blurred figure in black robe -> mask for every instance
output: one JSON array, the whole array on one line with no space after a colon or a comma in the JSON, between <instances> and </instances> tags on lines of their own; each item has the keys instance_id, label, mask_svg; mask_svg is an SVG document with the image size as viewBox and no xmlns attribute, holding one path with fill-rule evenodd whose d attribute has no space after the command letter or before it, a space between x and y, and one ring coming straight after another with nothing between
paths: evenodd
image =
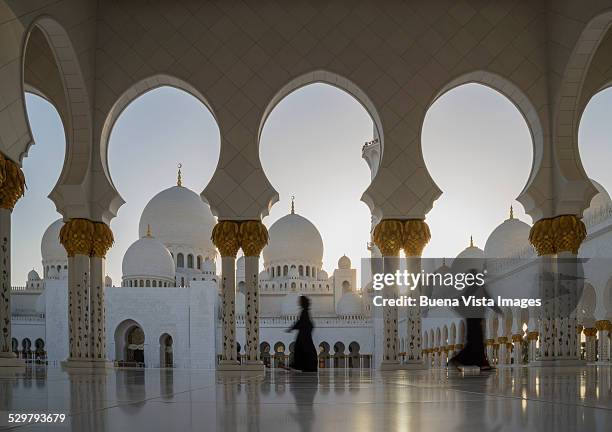
<instances>
[{"instance_id":1,"label":"blurred figure in black robe","mask_svg":"<svg viewBox=\"0 0 612 432\"><path fill-rule=\"evenodd\" d=\"M287 332L297 330L298 332L295 342L294 349L293 364L290 365L291 368L305 372L317 372L318 363L317 352L312 339L312 331L314 327L309 315L310 301L306 296L300 296L299 303L302 310L299 318Z\"/></svg>"}]
</instances>

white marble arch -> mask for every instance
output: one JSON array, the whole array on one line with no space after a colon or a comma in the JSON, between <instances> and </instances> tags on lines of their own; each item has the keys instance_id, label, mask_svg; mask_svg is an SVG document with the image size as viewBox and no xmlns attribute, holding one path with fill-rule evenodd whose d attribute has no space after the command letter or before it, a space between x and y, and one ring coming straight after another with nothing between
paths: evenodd
<instances>
[{"instance_id":1,"label":"white marble arch","mask_svg":"<svg viewBox=\"0 0 612 432\"><path fill-rule=\"evenodd\" d=\"M136 321L132 319L125 319L117 325L114 333L115 349L115 360L117 361L126 360L126 350L127 336L130 331L137 327L141 329L145 336L144 344L148 343L147 342L147 337L144 327ZM147 360L145 357L145 361Z\"/></svg>"},{"instance_id":2,"label":"white marble arch","mask_svg":"<svg viewBox=\"0 0 612 432\"><path fill-rule=\"evenodd\" d=\"M379 159L383 158L384 150L384 133L383 122L377 108L374 103L370 98L363 90L350 80L336 73L325 70L316 70L294 77L281 87L267 104L261 116L257 133L257 147L259 148L261 135L265 124L269 116L276 106L286 97L295 91L306 86L317 83L323 83L337 88L345 92L354 98L366 111L370 117L373 123L373 129L374 139L377 139L380 145L380 150ZM382 216L373 199L368 194L367 189L362 196L362 201L368 205L371 211L381 218ZM278 193L274 191L272 199L269 203L269 208L278 201ZM378 164L379 160L374 163Z\"/></svg>"},{"instance_id":3,"label":"white marble arch","mask_svg":"<svg viewBox=\"0 0 612 432\"><path fill-rule=\"evenodd\" d=\"M509 100L517 109L525 121L532 139L533 150L531 171L527 182L517 199L524 207L526 212L536 220L549 213L541 208L543 204L541 200L543 178L538 178L544 174L541 170L543 164L546 160L548 149L546 142L547 138L540 117L540 113L532 100L510 79L486 70L477 70L462 74L452 79L439 89L429 104L428 109L442 96L451 90L466 84L479 84L496 91ZM423 123L419 132L422 136Z\"/></svg>"},{"instance_id":4,"label":"white marble arch","mask_svg":"<svg viewBox=\"0 0 612 432\"><path fill-rule=\"evenodd\" d=\"M48 197L55 203L58 211L66 217L91 217L89 209L90 194L88 180L92 146L90 141L92 129L91 109L87 86L71 39L63 26L50 16L42 15L32 21L23 39L21 88L24 107L25 105L25 92L30 88L24 80L29 39L35 28L43 34L54 57L63 89L62 101L44 95L56 108L60 114L65 132L66 146L64 165L58 180ZM30 146L34 144L26 111L25 116L29 138L21 143L21 148L2 149L4 153L19 164L27 154Z\"/></svg>"},{"instance_id":5,"label":"white marble arch","mask_svg":"<svg viewBox=\"0 0 612 432\"><path fill-rule=\"evenodd\" d=\"M100 149L100 162L104 175L108 182L105 186L111 189L121 200L117 202L118 206L115 211L124 203L119 194L112 180L108 164L108 149L110 136L113 128L118 118L128 105L144 94L152 90L162 87L172 87L183 91L199 100L209 111L215 120L221 135L221 125L216 114L211 105L201 92L188 82L173 76L166 74L156 74L132 84L129 88L125 89L117 99L112 104L109 110L104 114L101 126L99 139Z\"/></svg>"}]
</instances>

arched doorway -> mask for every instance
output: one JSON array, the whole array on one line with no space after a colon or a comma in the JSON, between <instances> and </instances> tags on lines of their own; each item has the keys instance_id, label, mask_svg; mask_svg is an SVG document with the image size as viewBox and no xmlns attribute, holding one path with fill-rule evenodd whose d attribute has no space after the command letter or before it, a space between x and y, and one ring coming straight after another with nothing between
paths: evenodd
<instances>
[{"instance_id":1,"label":"arched doorway","mask_svg":"<svg viewBox=\"0 0 612 432\"><path fill-rule=\"evenodd\" d=\"M356 341L352 341L349 345L348 368L359 368L361 367L360 362L360 345Z\"/></svg>"},{"instance_id":2,"label":"arched doorway","mask_svg":"<svg viewBox=\"0 0 612 432\"><path fill-rule=\"evenodd\" d=\"M271 367L270 348L271 350L270 344L267 342L262 342L260 345L260 359L264 364L267 368Z\"/></svg>"},{"instance_id":3,"label":"arched doorway","mask_svg":"<svg viewBox=\"0 0 612 432\"><path fill-rule=\"evenodd\" d=\"M145 334L140 324L133 320L128 319L119 324L115 332L115 338L116 360L119 366L132 367L145 367Z\"/></svg>"},{"instance_id":4,"label":"arched doorway","mask_svg":"<svg viewBox=\"0 0 612 432\"><path fill-rule=\"evenodd\" d=\"M174 367L173 358L173 338L169 334L165 333L160 337L160 367L165 368L170 368Z\"/></svg>"},{"instance_id":5,"label":"arched doorway","mask_svg":"<svg viewBox=\"0 0 612 432\"><path fill-rule=\"evenodd\" d=\"M319 368L321 369L330 367L330 347L329 343L325 342L321 342L319 345Z\"/></svg>"}]
</instances>

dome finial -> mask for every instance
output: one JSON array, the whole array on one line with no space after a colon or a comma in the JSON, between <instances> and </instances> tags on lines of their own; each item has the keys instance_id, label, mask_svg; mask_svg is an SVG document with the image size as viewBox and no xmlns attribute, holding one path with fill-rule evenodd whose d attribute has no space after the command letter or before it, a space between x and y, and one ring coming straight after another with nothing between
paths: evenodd
<instances>
[{"instance_id":1,"label":"dome finial","mask_svg":"<svg viewBox=\"0 0 612 432\"><path fill-rule=\"evenodd\" d=\"M473 238L472 234L470 237L470 247L474 247Z\"/></svg>"},{"instance_id":2,"label":"dome finial","mask_svg":"<svg viewBox=\"0 0 612 432\"><path fill-rule=\"evenodd\" d=\"M182 172L181 174L182 163L178 163L177 168L178 166L177 181L177 186L181 187L182 185Z\"/></svg>"},{"instance_id":3,"label":"dome finial","mask_svg":"<svg viewBox=\"0 0 612 432\"><path fill-rule=\"evenodd\" d=\"M146 237L152 237L150 225L151 224L147 224L147 230Z\"/></svg>"},{"instance_id":4,"label":"dome finial","mask_svg":"<svg viewBox=\"0 0 612 432\"><path fill-rule=\"evenodd\" d=\"M295 197L296 196L292 195L291 200L291 214L295 214L295 204L294 206Z\"/></svg>"},{"instance_id":5,"label":"dome finial","mask_svg":"<svg viewBox=\"0 0 612 432\"><path fill-rule=\"evenodd\" d=\"M513 208L512 204L510 207L509 219L514 219Z\"/></svg>"}]
</instances>

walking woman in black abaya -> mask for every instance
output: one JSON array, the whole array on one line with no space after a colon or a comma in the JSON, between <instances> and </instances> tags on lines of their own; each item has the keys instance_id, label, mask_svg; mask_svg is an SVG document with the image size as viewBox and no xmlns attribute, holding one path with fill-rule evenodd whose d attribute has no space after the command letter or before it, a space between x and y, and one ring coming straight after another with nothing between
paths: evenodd
<instances>
[{"instance_id":1,"label":"walking woman in black abaya","mask_svg":"<svg viewBox=\"0 0 612 432\"><path fill-rule=\"evenodd\" d=\"M299 296L299 304L301 308L301 312L299 318L291 328L287 329L287 333L297 329L298 333L295 341L294 350L293 363L289 366L293 369L305 372L317 372L318 363L317 352L312 339L312 333L314 326L311 320L309 312L310 304L310 300L305 296Z\"/></svg>"}]
</instances>

